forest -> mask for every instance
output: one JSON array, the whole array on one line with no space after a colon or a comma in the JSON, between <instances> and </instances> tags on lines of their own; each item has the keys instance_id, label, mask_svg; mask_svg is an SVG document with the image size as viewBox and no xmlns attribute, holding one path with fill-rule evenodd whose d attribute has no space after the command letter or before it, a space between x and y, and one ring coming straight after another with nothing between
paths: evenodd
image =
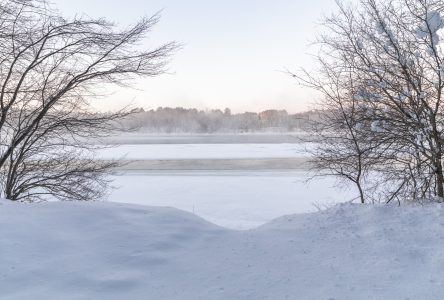
<instances>
[{"instance_id":1,"label":"forest","mask_svg":"<svg viewBox=\"0 0 444 300\"><path fill-rule=\"evenodd\" d=\"M130 130L136 130L148 133L225 133L270 132L288 132L304 130L306 129L311 120L318 120L321 112L316 110L292 114L284 110L271 109L260 112L254 112L232 113L228 107L224 109L200 110L193 108L188 109L181 107L172 108L168 107L160 107L156 109L145 110L142 108L135 108L130 115L121 121L124 128Z\"/></svg>"}]
</instances>

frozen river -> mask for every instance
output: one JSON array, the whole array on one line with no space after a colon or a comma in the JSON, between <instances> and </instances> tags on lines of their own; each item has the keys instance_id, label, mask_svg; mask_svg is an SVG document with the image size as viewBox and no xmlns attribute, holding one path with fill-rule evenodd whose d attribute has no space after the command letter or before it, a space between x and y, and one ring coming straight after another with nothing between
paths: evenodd
<instances>
[{"instance_id":1,"label":"frozen river","mask_svg":"<svg viewBox=\"0 0 444 300\"><path fill-rule=\"evenodd\" d=\"M307 157L306 149L310 145L302 143L286 143L274 144L251 143L247 144L125 144L110 148L100 150L100 155L103 159L121 157L125 159L136 160L164 160L168 159L172 160L191 159L258 159L281 158L288 158Z\"/></svg>"},{"instance_id":2,"label":"frozen river","mask_svg":"<svg viewBox=\"0 0 444 300\"><path fill-rule=\"evenodd\" d=\"M105 149L99 155L105 159L124 157L130 163L113 178L115 187L108 196L109 201L161 206L169 206L192 212L216 224L236 229L246 229L256 227L282 215L314 211L319 207L353 199L353 193L335 188L335 182L332 178L317 179L308 183L306 181L310 175L307 169L306 161L307 155L303 150L306 146L299 143L255 143L185 144L182 139L180 144L171 143L167 144L147 143L121 145L111 149Z\"/></svg>"}]
</instances>

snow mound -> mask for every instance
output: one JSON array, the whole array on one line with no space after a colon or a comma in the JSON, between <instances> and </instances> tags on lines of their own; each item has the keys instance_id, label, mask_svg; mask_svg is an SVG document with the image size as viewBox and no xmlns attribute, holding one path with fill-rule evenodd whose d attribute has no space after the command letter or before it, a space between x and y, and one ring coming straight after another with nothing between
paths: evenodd
<instances>
[{"instance_id":1,"label":"snow mound","mask_svg":"<svg viewBox=\"0 0 444 300\"><path fill-rule=\"evenodd\" d=\"M13 204L12 203L12 202L3 198L0 198L0 206L3 205Z\"/></svg>"},{"instance_id":2,"label":"snow mound","mask_svg":"<svg viewBox=\"0 0 444 300\"><path fill-rule=\"evenodd\" d=\"M171 300L254 299L441 299L444 287L444 206L440 204L416 207L368 206L344 204L322 212L300 215L286 216L253 230L245 231L233 231L213 225L194 215L170 208L150 207L111 203L79 203L5 204L3 200L0 204L0 299L161 299Z\"/></svg>"}]
</instances>

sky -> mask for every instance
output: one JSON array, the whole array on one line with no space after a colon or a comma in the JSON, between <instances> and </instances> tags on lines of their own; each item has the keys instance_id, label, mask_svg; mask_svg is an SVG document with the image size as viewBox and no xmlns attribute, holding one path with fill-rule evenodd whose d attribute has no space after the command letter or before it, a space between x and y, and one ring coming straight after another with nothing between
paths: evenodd
<instances>
[{"instance_id":1,"label":"sky","mask_svg":"<svg viewBox=\"0 0 444 300\"><path fill-rule=\"evenodd\" d=\"M269 109L285 109L290 112L299 112L312 108L313 101L317 96L314 92L300 86L284 70L295 71L302 67L309 69L313 68L313 60L310 54L314 50L310 43L314 41L322 16L330 14L335 8L334 0L227 0L223 1L191 0L51 0L64 16L83 15L94 17L105 17L123 27L133 24L142 16L150 16L161 10L161 19L143 44L153 48L165 42L174 41L182 44L182 49L175 54L168 67L168 73L156 78L148 78L137 80L132 89L114 88L107 97L99 102L97 107L116 108L126 105L148 109L154 109L160 106L212 109L230 107L233 112L258 111Z\"/></svg>"}]
</instances>

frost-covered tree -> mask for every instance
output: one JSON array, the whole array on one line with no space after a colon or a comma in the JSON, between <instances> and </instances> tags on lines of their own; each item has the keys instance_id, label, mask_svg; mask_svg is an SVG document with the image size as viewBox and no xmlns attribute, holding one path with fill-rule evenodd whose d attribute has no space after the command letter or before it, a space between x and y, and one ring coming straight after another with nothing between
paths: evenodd
<instances>
[{"instance_id":1,"label":"frost-covered tree","mask_svg":"<svg viewBox=\"0 0 444 300\"><path fill-rule=\"evenodd\" d=\"M116 120L128 114L125 110L113 113L97 113L90 108L90 101L100 94L100 88L107 84L128 85L133 78L161 74L169 56L176 47L173 42L148 50L140 47L140 43L158 20L158 16L143 18L133 26L120 31L111 23L103 19L92 19L84 17L65 19L44 0L0 0L0 196L13 200L33 200L43 198L47 195L67 200L88 200L100 197L108 184L105 175L115 163L94 160L92 151L94 147L84 141L89 138L96 138L108 134L114 129Z\"/></svg>"},{"instance_id":2,"label":"frost-covered tree","mask_svg":"<svg viewBox=\"0 0 444 300\"><path fill-rule=\"evenodd\" d=\"M323 104L328 111L320 122L316 124L315 134L321 144L314 150L316 167L326 169L328 173L363 183L369 192L363 201L375 200L377 194L387 201L403 199L444 198L444 179L442 162L444 151L443 129L444 121L443 91L444 87L444 0L362 0L357 4L344 4L338 1L338 12L324 21L325 32L319 39L320 51L318 57L319 69L317 73L303 72L295 75L301 82L318 90L324 95Z\"/></svg>"}]
</instances>

